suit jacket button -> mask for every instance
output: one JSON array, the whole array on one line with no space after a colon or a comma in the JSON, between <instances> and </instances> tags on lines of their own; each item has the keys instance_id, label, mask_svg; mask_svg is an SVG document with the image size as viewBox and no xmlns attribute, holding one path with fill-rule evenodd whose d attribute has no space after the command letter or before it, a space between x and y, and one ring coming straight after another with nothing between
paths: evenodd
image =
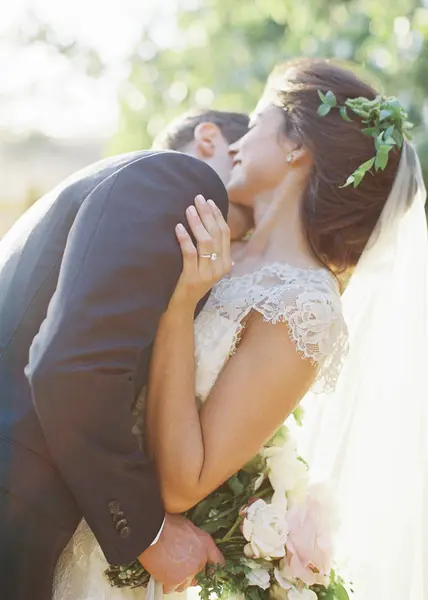
<instances>
[{"instance_id":1,"label":"suit jacket button","mask_svg":"<svg viewBox=\"0 0 428 600\"><path fill-rule=\"evenodd\" d=\"M109 502L108 507L111 514L114 514L120 511L120 506L119 502L114 500L114 501Z\"/></svg>"},{"instance_id":2,"label":"suit jacket button","mask_svg":"<svg viewBox=\"0 0 428 600\"><path fill-rule=\"evenodd\" d=\"M128 526L124 526L120 531L119 534L122 539L125 539L129 537L131 530L132 529Z\"/></svg>"},{"instance_id":3,"label":"suit jacket button","mask_svg":"<svg viewBox=\"0 0 428 600\"><path fill-rule=\"evenodd\" d=\"M123 527L128 525L128 521L125 519L123 518L121 519L115 523L116 528L119 530Z\"/></svg>"}]
</instances>

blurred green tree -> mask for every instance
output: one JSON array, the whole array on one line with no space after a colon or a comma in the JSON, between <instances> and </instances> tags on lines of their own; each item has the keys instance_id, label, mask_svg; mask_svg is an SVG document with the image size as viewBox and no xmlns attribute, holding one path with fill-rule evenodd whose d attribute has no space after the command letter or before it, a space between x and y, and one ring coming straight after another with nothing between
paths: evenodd
<instances>
[{"instance_id":1,"label":"blurred green tree","mask_svg":"<svg viewBox=\"0 0 428 600\"><path fill-rule=\"evenodd\" d=\"M153 24L147 24L139 44L130 60L130 76L120 91L121 115L118 133L110 145L109 152L119 152L150 146L153 138L168 121L181 112L196 106L251 111L258 99L267 76L275 64L295 56L316 56L333 57L359 66L365 76L385 93L399 96L416 126L416 138L420 143L428 176L428 142L423 123L428 107L428 0L384 0L381 4L366 0L276 0L177 0L177 27L168 44L160 46L153 35Z\"/></svg>"}]
</instances>

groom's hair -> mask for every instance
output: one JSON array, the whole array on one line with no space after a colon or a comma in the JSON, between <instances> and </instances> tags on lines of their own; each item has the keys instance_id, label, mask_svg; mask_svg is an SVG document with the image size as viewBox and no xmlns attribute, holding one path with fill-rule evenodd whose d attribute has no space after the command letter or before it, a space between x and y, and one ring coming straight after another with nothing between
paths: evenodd
<instances>
[{"instance_id":1,"label":"groom's hair","mask_svg":"<svg viewBox=\"0 0 428 600\"><path fill-rule=\"evenodd\" d=\"M193 141L195 128L201 123L208 122L214 123L220 130L225 139L230 145L245 135L248 129L249 119L248 115L243 113L211 110L204 110L202 111L191 111L180 116L169 124L155 139L152 147L156 149L166 149L180 151Z\"/></svg>"}]
</instances>

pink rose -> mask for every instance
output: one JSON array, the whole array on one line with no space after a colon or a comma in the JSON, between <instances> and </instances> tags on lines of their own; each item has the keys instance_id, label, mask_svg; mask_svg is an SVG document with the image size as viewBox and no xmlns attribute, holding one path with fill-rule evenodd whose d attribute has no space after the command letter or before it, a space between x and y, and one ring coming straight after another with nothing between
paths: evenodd
<instances>
[{"instance_id":1,"label":"pink rose","mask_svg":"<svg viewBox=\"0 0 428 600\"><path fill-rule=\"evenodd\" d=\"M332 567L333 546L332 539L337 525L335 508L330 495L324 486L318 484L310 487L306 498L304 502L293 507L288 511L287 516L289 531L287 542L287 554L282 563L279 573L285 580L290 581L300 580L308 586L316 584L324 585Z\"/></svg>"}]
</instances>

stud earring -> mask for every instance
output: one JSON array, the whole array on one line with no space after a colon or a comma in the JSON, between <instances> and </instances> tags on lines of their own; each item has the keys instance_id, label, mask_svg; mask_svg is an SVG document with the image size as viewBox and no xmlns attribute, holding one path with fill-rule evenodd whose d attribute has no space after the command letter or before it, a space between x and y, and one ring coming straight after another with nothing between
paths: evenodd
<instances>
[{"instance_id":1,"label":"stud earring","mask_svg":"<svg viewBox=\"0 0 428 600\"><path fill-rule=\"evenodd\" d=\"M294 156L293 152L290 152L287 157L287 163L291 164L294 158Z\"/></svg>"}]
</instances>

